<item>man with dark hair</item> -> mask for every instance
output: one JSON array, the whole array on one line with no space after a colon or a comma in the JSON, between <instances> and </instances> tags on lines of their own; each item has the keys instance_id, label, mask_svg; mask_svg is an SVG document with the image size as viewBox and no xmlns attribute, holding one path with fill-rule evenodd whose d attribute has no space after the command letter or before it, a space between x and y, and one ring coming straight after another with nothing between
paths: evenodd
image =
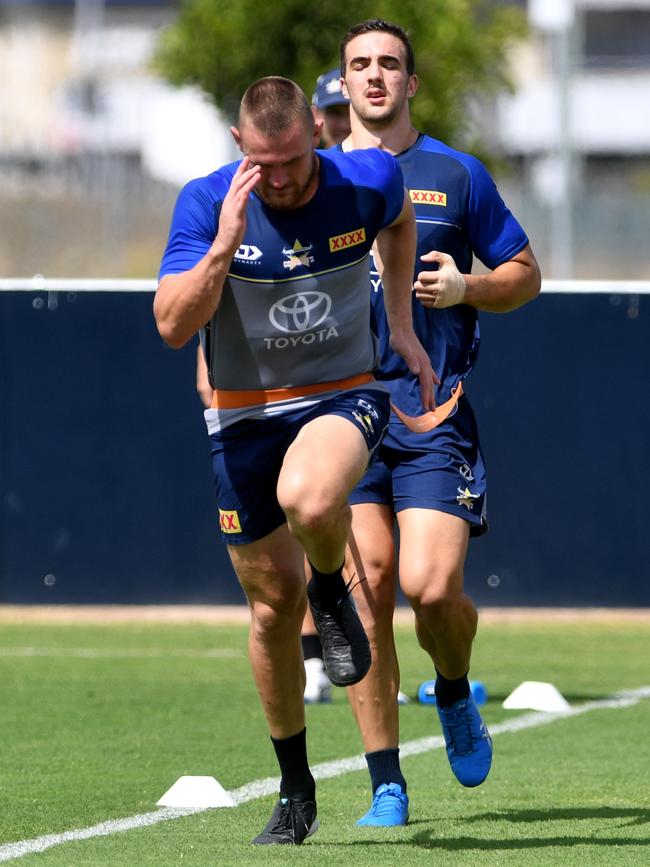
<instances>
[{"instance_id":1,"label":"man with dark hair","mask_svg":"<svg viewBox=\"0 0 650 867\"><path fill-rule=\"evenodd\" d=\"M385 265L386 303L394 345L421 383L424 407L433 406L433 371L412 327L409 293L416 235L413 213L397 161L377 148L351 153L315 151L319 134L305 96L293 82L273 76L254 83L243 96L238 125L231 130L244 158L187 184L178 197L153 309L159 332L170 346L180 348L200 329L213 393L212 407L204 412L210 436L221 532L251 610L249 650L253 672L281 772L280 797L269 823L254 842L261 844L299 844L317 828L315 786L307 759L300 627L308 599L322 642L327 674L336 685L349 685L364 677L370 663L368 644L341 573L350 525L349 492L363 474L388 422L387 388L373 379L377 342L369 327L368 255L374 241ZM303 562L306 555L311 575L306 594Z\"/></svg>"},{"instance_id":2,"label":"man with dark hair","mask_svg":"<svg viewBox=\"0 0 650 867\"><path fill-rule=\"evenodd\" d=\"M463 568L470 536L478 536L487 530L485 504L486 478L475 419L463 386L476 361L479 342L477 311L507 312L533 299L540 290L540 272L524 231L502 201L491 178L479 161L417 131L410 122L409 101L418 89L412 46L403 28L375 18L351 27L341 43L342 90L351 100L351 136L342 145L344 151L375 146L398 157L416 213L420 264L414 273L413 323L440 380L437 396L439 405L416 434L403 423L404 414L418 415L422 409L414 377L391 348L386 323L383 259L379 254L372 278L373 325L381 340L380 378L388 386L395 411L375 462L351 495L354 554L350 568L366 579L356 588L356 603L372 648L372 666L365 680L348 690L364 743L373 791L373 804L359 825L405 825L409 817L406 784L399 764L398 667L392 630L396 575L414 611L417 639L435 666L437 708L452 771L463 786L479 786L490 772L492 743L470 692L468 673L478 611L463 589ZM474 254L491 270L486 274L471 274ZM393 529L395 515L400 533L399 565L396 560Z\"/></svg>"}]
</instances>

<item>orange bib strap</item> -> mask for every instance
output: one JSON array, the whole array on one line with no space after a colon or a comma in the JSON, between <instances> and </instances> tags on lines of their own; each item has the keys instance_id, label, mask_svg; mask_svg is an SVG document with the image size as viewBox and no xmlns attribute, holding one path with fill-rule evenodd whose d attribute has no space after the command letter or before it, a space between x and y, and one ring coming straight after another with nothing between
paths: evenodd
<instances>
[{"instance_id":1,"label":"orange bib strap","mask_svg":"<svg viewBox=\"0 0 650 867\"><path fill-rule=\"evenodd\" d=\"M364 385L374 381L374 377L369 373L363 373L356 376L340 380L310 385L263 390L230 390L216 389L213 393L211 407L217 409L236 409L294 399L332 391L346 390Z\"/></svg>"},{"instance_id":2,"label":"orange bib strap","mask_svg":"<svg viewBox=\"0 0 650 867\"><path fill-rule=\"evenodd\" d=\"M451 413L457 404L463 393L462 381L459 381L457 386L452 392L451 398L443 404L439 406L434 410L415 417L409 416L402 412L393 404L391 404L392 410L408 429L415 433L422 433L430 431L443 422Z\"/></svg>"}]
</instances>

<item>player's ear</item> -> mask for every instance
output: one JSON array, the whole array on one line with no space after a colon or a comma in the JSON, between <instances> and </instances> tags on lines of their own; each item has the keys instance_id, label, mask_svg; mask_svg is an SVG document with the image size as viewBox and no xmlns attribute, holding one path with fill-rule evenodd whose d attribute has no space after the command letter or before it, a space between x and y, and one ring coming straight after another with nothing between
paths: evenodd
<instances>
[{"instance_id":1,"label":"player's ear","mask_svg":"<svg viewBox=\"0 0 650 867\"><path fill-rule=\"evenodd\" d=\"M231 126L230 131L237 146L239 150L243 152L241 144L241 135L239 131L235 126Z\"/></svg>"},{"instance_id":2,"label":"player's ear","mask_svg":"<svg viewBox=\"0 0 650 867\"><path fill-rule=\"evenodd\" d=\"M414 96L417 91L419 84L419 80L416 74L409 76L407 88L407 97L410 98Z\"/></svg>"},{"instance_id":3,"label":"player's ear","mask_svg":"<svg viewBox=\"0 0 650 867\"><path fill-rule=\"evenodd\" d=\"M340 82L341 80L341 89L343 96L349 99L349 94L345 80L345 78L341 77Z\"/></svg>"},{"instance_id":4,"label":"player's ear","mask_svg":"<svg viewBox=\"0 0 650 867\"><path fill-rule=\"evenodd\" d=\"M314 121L314 127L312 136L313 142L313 146L318 147L322 136L323 120L319 121Z\"/></svg>"}]
</instances>

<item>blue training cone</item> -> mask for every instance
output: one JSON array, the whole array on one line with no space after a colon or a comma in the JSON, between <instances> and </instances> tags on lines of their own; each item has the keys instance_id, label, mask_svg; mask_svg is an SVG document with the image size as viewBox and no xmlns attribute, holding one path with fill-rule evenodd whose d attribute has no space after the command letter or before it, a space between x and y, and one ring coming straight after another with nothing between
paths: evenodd
<instances>
[{"instance_id":1,"label":"blue training cone","mask_svg":"<svg viewBox=\"0 0 650 867\"><path fill-rule=\"evenodd\" d=\"M436 704L435 689L435 680L429 680L421 683L418 692L418 701L422 704Z\"/></svg>"},{"instance_id":2,"label":"blue training cone","mask_svg":"<svg viewBox=\"0 0 650 867\"><path fill-rule=\"evenodd\" d=\"M420 684L418 691L418 703L436 705L435 688L435 680L429 680ZM477 706L485 704L488 699L488 693L484 683L480 681L469 681L471 693Z\"/></svg>"}]
</instances>

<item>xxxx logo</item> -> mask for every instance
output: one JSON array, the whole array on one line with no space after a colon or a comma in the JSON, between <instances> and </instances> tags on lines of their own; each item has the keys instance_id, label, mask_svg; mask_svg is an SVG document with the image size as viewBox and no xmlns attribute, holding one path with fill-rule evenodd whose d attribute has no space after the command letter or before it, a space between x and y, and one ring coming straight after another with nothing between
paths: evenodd
<instances>
[{"instance_id":1,"label":"xxxx logo","mask_svg":"<svg viewBox=\"0 0 650 867\"><path fill-rule=\"evenodd\" d=\"M221 531L226 534L241 533L242 529L237 511L233 510L223 510L219 508L219 523Z\"/></svg>"},{"instance_id":2,"label":"xxxx logo","mask_svg":"<svg viewBox=\"0 0 650 867\"><path fill-rule=\"evenodd\" d=\"M365 228L361 228L336 236L329 238L329 248L330 252L340 250L363 243L366 239Z\"/></svg>"},{"instance_id":3,"label":"xxxx logo","mask_svg":"<svg viewBox=\"0 0 650 867\"><path fill-rule=\"evenodd\" d=\"M414 203L434 205L443 206L447 206L447 194L443 192L428 190L410 190L409 192L411 201Z\"/></svg>"}]
</instances>

